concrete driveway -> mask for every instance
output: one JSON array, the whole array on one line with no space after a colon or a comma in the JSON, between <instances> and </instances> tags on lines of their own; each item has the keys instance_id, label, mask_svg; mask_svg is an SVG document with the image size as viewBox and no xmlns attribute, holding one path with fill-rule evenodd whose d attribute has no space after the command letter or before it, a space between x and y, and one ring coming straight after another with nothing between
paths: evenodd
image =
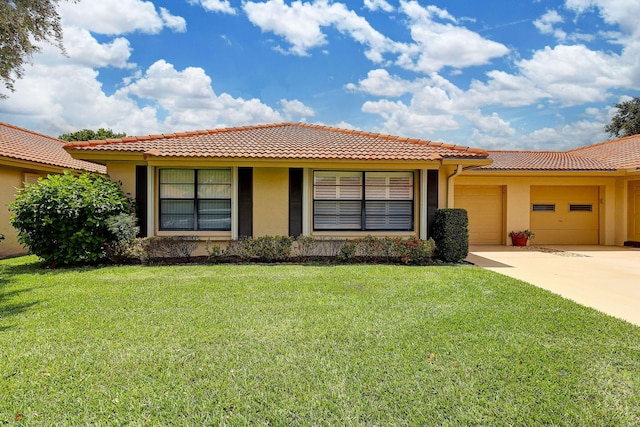
<instances>
[{"instance_id":1,"label":"concrete driveway","mask_svg":"<svg viewBox=\"0 0 640 427\"><path fill-rule=\"evenodd\" d=\"M553 245L541 247L533 246L522 248L507 246L471 246L467 260L479 266L532 284L560 295L576 302L640 326L640 249L610 246L558 246Z\"/></svg>"}]
</instances>

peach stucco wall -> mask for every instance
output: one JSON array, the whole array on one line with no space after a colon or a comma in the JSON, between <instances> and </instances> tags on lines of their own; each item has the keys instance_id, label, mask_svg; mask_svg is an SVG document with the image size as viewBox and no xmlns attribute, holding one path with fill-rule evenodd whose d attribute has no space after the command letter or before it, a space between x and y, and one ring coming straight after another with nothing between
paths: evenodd
<instances>
[{"instance_id":1,"label":"peach stucco wall","mask_svg":"<svg viewBox=\"0 0 640 427\"><path fill-rule=\"evenodd\" d=\"M0 234L5 235L5 240L0 243L0 258L11 256L19 255L27 253L27 250L18 243L17 236L17 231L9 224L10 213L7 204L13 201L18 188L22 188L24 178L26 173L31 175L46 176L47 172L10 167L0 165L0 181L3 185L0 185Z\"/></svg>"},{"instance_id":2,"label":"peach stucco wall","mask_svg":"<svg viewBox=\"0 0 640 427\"><path fill-rule=\"evenodd\" d=\"M463 174L456 178L456 185L498 185L506 187L506 204L504 218L506 234L511 230L522 230L531 228L530 219L530 202L531 186L597 186L599 190L599 229L599 243L605 245L622 245L626 236L626 215L621 190L624 186L620 177L582 176L577 174L572 176L552 175L543 176L539 174L534 176L516 175L515 176L483 174ZM505 234L504 244L510 244L509 238Z\"/></svg>"}]
</instances>

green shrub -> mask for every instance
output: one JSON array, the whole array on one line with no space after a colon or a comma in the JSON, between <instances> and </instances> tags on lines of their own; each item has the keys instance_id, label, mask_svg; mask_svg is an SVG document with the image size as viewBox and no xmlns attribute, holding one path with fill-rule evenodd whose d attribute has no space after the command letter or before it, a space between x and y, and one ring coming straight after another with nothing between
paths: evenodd
<instances>
[{"instance_id":1,"label":"green shrub","mask_svg":"<svg viewBox=\"0 0 640 427\"><path fill-rule=\"evenodd\" d=\"M18 231L18 240L51 266L87 263L93 263L106 257L106 245L118 238L108 229L108 219L119 214L130 212L130 202L116 183L111 181L104 175L84 173L77 176L66 173L62 175L51 175L44 179L40 179L38 185L28 185L18 191L15 201L9 205L12 213L11 223Z\"/></svg>"},{"instance_id":2,"label":"green shrub","mask_svg":"<svg viewBox=\"0 0 640 427\"><path fill-rule=\"evenodd\" d=\"M231 242L226 252L226 256L237 257L243 260L258 260L267 262L282 261L289 259L291 255L291 249L294 238L286 236L263 236L259 237L245 237L237 241Z\"/></svg>"},{"instance_id":3,"label":"green shrub","mask_svg":"<svg viewBox=\"0 0 640 427\"><path fill-rule=\"evenodd\" d=\"M340 247L338 251L337 257L338 261L343 262L352 262L356 255L356 243L352 241L345 241Z\"/></svg>"},{"instance_id":4,"label":"green shrub","mask_svg":"<svg viewBox=\"0 0 640 427\"><path fill-rule=\"evenodd\" d=\"M108 243L106 247L106 256L113 261L119 261L123 259L132 257L132 245L139 231L139 227L136 226L137 218L132 214L122 213L111 217L106 220L108 231L114 236L114 240Z\"/></svg>"},{"instance_id":5,"label":"green shrub","mask_svg":"<svg viewBox=\"0 0 640 427\"><path fill-rule=\"evenodd\" d=\"M142 239L142 247L145 255L150 260L165 258L169 258L183 260L190 260L192 253L196 250L199 245L199 238L192 236L155 236Z\"/></svg>"},{"instance_id":6,"label":"green shrub","mask_svg":"<svg viewBox=\"0 0 640 427\"><path fill-rule=\"evenodd\" d=\"M438 209L435 213L433 233L438 258L446 262L452 262L456 263L464 260L468 254L469 248L468 221L467 211L463 209Z\"/></svg>"},{"instance_id":7,"label":"green shrub","mask_svg":"<svg viewBox=\"0 0 640 427\"><path fill-rule=\"evenodd\" d=\"M208 240L206 244L206 249L209 261L214 262L218 262L223 259L227 251L219 245Z\"/></svg>"},{"instance_id":8,"label":"green shrub","mask_svg":"<svg viewBox=\"0 0 640 427\"><path fill-rule=\"evenodd\" d=\"M369 235L363 238L345 242L341 246L337 256L338 261L343 262L351 262L355 261L364 262L374 262L401 263L409 265L426 265L431 263L433 254L435 250L435 244L432 239L426 240L421 240L417 237L409 239L398 237L374 237Z\"/></svg>"}]
</instances>

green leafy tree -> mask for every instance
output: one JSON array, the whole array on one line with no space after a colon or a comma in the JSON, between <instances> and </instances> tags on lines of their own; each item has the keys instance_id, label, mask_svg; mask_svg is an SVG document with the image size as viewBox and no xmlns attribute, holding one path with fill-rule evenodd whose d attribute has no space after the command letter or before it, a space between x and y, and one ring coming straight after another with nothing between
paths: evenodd
<instances>
[{"instance_id":1,"label":"green leafy tree","mask_svg":"<svg viewBox=\"0 0 640 427\"><path fill-rule=\"evenodd\" d=\"M62 30L57 9L60 0L9 0L0 2L0 79L8 90L13 91L15 79L22 77L24 72L24 63L29 61L33 55L41 49L38 43L47 42L57 46L64 52L62 41ZM6 98L6 95L0 94L0 98Z\"/></svg>"},{"instance_id":2,"label":"green leafy tree","mask_svg":"<svg viewBox=\"0 0 640 427\"><path fill-rule=\"evenodd\" d=\"M640 97L635 97L628 101L622 102L615 105L618 111L612 118L610 124L605 126L605 131L609 133L612 136L619 137L623 137L640 134Z\"/></svg>"},{"instance_id":3,"label":"green leafy tree","mask_svg":"<svg viewBox=\"0 0 640 427\"><path fill-rule=\"evenodd\" d=\"M9 205L12 216L10 222L18 231L18 240L51 266L89 263L93 263L105 258L109 243L120 239L109 226L109 219L120 214L131 212L131 204L117 183L110 181L107 176L90 173L84 173L77 176L67 173L61 175L51 175L44 179L40 179L38 185L29 185L18 191L14 202Z\"/></svg>"},{"instance_id":4,"label":"green leafy tree","mask_svg":"<svg viewBox=\"0 0 640 427\"><path fill-rule=\"evenodd\" d=\"M121 138L126 136L126 133L115 133L110 129L99 128L97 131L95 131L88 129L84 129L73 133L63 134L58 137L58 139L71 142L74 141L103 140L114 138Z\"/></svg>"}]
</instances>

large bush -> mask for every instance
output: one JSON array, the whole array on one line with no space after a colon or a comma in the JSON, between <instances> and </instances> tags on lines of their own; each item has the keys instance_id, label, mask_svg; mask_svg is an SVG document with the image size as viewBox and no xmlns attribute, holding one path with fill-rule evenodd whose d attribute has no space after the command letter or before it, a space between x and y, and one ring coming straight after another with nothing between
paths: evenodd
<instances>
[{"instance_id":1,"label":"large bush","mask_svg":"<svg viewBox=\"0 0 640 427\"><path fill-rule=\"evenodd\" d=\"M10 204L12 214L11 223L18 231L18 240L50 265L63 265L95 262L104 258L110 242L116 241L121 238L109 229L109 219L117 215L130 212L130 202L116 183L102 175L87 173L76 175L66 173L62 175L51 175L45 179L40 179L38 185L29 185L19 190L14 203Z\"/></svg>"},{"instance_id":2,"label":"large bush","mask_svg":"<svg viewBox=\"0 0 640 427\"><path fill-rule=\"evenodd\" d=\"M446 262L461 262L467 257L469 249L468 218L466 209L439 209L435 212L433 234L438 258Z\"/></svg>"}]
</instances>

